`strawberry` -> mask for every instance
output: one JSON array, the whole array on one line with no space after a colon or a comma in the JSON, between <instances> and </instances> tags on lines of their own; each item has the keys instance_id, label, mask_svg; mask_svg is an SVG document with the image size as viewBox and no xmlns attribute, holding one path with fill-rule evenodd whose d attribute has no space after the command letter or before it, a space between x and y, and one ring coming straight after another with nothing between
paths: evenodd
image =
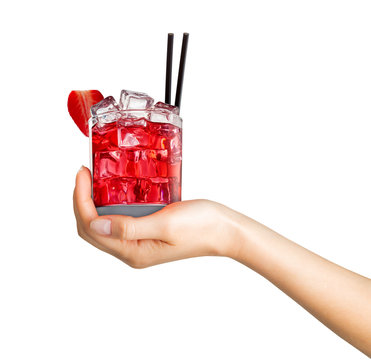
<instances>
[{"instance_id":1,"label":"strawberry","mask_svg":"<svg viewBox=\"0 0 371 360\"><path fill-rule=\"evenodd\" d=\"M89 90L85 91L71 91L68 98L68 110L70 115L75 123L85 136L89 136L88 121L90 117L90 110L91 106L99 102L104 98L102 94L97 90Z\"/></svg>"}]
</instances>

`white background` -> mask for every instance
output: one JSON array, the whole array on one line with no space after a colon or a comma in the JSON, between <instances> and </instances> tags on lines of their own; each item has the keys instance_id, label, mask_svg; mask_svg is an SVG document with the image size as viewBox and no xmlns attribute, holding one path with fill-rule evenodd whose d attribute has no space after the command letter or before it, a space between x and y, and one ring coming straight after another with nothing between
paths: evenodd
<instances>
[{"instance_id":1,"label":"white background","mask_svg":"<svg viewBox=\"0 0 371 360\"><path fill-rule=\"evenodd\" d=\"M190 36L182 106L184 128L183 199L206 198L221 202L256 219L304 246L341 265L370 277L371 155L370 127L371 109L371 6L369 1L182 1L33 1L8 2L2 6L0 17L1 43L1 201L2 205L0 253L0 359L287 359L364 359L364 355L339 338L267 281L241 265L225 258L197 258L137 271L92 247L77 236L72 208L72 196L75 174L82 164L88 165L88 143L69 117L66 104L69 92L74 89L99 89L105 95L117 96L122 88L147 92L157 99L163 99L166 43L166 32L175 32L175 69L178 62L182 31L188 31Z\"/></svg>"}]
</instances>

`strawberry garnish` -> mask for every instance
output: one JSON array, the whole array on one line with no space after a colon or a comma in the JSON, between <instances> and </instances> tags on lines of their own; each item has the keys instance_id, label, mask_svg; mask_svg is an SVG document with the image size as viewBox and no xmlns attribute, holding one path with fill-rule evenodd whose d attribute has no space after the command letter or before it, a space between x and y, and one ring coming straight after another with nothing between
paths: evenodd
<instances>
[{"instance_id":1,"label":"strawberry garnish","mask_svg":"<svg viewBox=\"0 0 371 360\"><path fill-rule=\"evenodd\" d=\"M68 110L70 115L76 124L85 136L89 136L89 132L88 121L90 117L90 110L91 106L99 102L104 98L102 94L97 90L88 90L86 91L71 91L68 98Z\"/></svg>"}]
</instances>

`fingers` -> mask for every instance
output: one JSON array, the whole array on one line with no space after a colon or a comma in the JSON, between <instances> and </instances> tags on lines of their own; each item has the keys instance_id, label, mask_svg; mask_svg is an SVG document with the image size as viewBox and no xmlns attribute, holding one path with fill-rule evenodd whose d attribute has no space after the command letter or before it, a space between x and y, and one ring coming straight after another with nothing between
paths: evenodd
<instances>
[{"instance_id":1,"label":"fingers","mask_svg":"<svg viewBox=\"0 0 371 360\"><path fill-rule=\"evenodd\" d=\"M128 241L145 239L166 240L167 216L162 216L158 213L149 216L138 218L118 215L106 216L98 216L94 203L91 197L91 178L90 171L83 166L76 176L76 184L74 194L74 209L77 222L79 235L84 239L96 247L102 250L122 259L127 257L129 253L133 252L135 245L129 246Z\"/></svg>"},{"instance_id":2,"label":"fingers","mask_svg":"<svg viewBox=\"0 0 371 360\"><path fill-rule=\"evenodd\" d=\"M94 219L99 218L91 195L91 175L89 169L82 167L78 172L76 176L76 183L74 193L74 209L78 227L79 235L91 244L96 247L115 256L118 256L120 248L113 239L102 236L92 231L90 224Z\"/></svg>"},{"instance_id":3,"label":"fingers","mask_svg":"<svg viewBox=\"0 0 371 360\"><path fill-rule=\"evenodd\" d=\"M77 173L74 195L74 208L80 236L96 247L118 258L131 266L140 268L169 261L198 256L219 254L215 249L221 246L231 234L230 220L225 208L215 203L204 200L197 200L174 203L151 215L137 218L129 216L116 215L98 216L94 203L91 197L91 188L92 184L90 171L84 167Z\"/></svg>"},{"instance_id":4,"label":"fingers","mask_svg":"<svg viewBox=\"0 0 371 360\"><path fill-rule=\"evenodd\" d=\"M90 221L98 216L93 201L91 197L91 178L90 171L85 167L81 167L76 176L76 183L73 196L73 206L76 219L77 223L78 235L91 244L99 249L104 251L109 252L107 248L100 243L95 239L89 235L90 229Z\"/></svg>"},{"instance_id":5,"label":"fingers","mask_svg":"<svg viewBox=\"0 0 371 360\"><path fill-rule=\"evenodd\" d=\"M76 211L80 217L84 225L89 224L92 220L98 216L94 203L91 196L91 178L90 171L86 167L82 167L79 171L76 176L76 182L74 194L74 206Z\"/></svg>"}]
</instances>

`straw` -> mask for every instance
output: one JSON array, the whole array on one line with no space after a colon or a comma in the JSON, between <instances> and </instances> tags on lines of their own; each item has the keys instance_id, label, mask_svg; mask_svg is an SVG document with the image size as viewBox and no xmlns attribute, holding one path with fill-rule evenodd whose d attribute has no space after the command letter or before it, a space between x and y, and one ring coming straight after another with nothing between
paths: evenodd
<instances>
[{"instance_id":1,"label":"straw","mask_svg":"<svg viewBox=\"0 0 371 360\"><path fill-rule=\"evenodd\" d=\"M168 35L167 50L166 72L165 96L165 103L171 105L171 91L172 73L172 69L173 49L173 45L174 35L173 33L169 33Z\"/></svg>"},{"instance_id":2,"label":"straw","mask_svg":"<svg viewBox=\"0 0 371 360\"><path fill-rule=\"evenodd\" d=\"M176 106L180 108L182 92L183 83L185 66L187 50L189 34L184 32L183 37L181 53L179 68L177 86L176 94L175 105Z\"/></svg>"}]
</instances>

